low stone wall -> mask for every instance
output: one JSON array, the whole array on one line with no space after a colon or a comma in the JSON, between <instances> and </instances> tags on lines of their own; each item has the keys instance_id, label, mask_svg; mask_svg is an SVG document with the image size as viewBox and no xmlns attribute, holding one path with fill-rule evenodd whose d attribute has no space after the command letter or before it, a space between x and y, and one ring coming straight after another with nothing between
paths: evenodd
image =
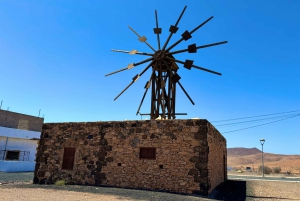
<instances>
[{"instance_id":1,"label":"low stone wall","mask_svg":"<svg viewBox=\"0 0 300 201\"><path fill-rule=\"evenodd\" d=\"M211 191L213 187L224 181L224 177L218 175L224 175L225 164L220 164L219 158L222 158L226 152L226 141L216 129L206 120L163 120L159 121L151 120L141 121L103 122L79 123L50 123L44 124L40 142L38 148L34 178L34 183L45 184L51 184L58 180L65 179L69 184L74 184L121 187L155 190L163 190L172 192L207 195ZM64 152L64 148L76 148L73 170L68 170L62 169L62 165ZM149 147L155 148L156 152L155 159L140 159L140 148ZM216 165L210 157L218 157ZM217 138L209 143L207 140Z\"/></svg>"}]
</instances>

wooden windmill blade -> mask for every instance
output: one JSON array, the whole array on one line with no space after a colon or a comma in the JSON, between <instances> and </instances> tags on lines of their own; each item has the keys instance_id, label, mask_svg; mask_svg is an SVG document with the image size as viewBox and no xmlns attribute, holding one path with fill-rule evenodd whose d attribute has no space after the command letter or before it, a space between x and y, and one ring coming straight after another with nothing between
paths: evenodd
<instances>
[{"instance_id":1,"label":"wooden windmill blade","mask_svg":"<svg viewBox=\"0 0 300 201\"><path fill-rule=\"evenodd\" d=\"M176 59L174 55L187 52L190 53L197 53L197 50L209 47L211 47L227 43L227 41L218 42L199 46L196 46L196 43L189 45L187 49L171 51L169 51L183 41L186 41L192 38L192 34L210 21L213 17L208 18L207 20L203 22L191 31L185 31L181 34L181 38L171 46L167 47L171 38L179 29L178 25L187 7L185 6L174 26L172 24L169 29L170 33L162 48L161 47L160 35L162 32L162 28L159 28L157 11L155 9L155 22L156 26L153 29L157 37L157 42L158 50L154 49L147 41L147 37L139 35L132 27L128 26L131 31L138 36L138 40L146 44L154 53L140 52L136 50L127 51L125 50L116 50L114 49L111 51L116 52L125 53L134 55L136 54L150 57L137 63L131 63L125 68L107 74L104 76L109 76L132 68L140 65L148 63L147 67L139 74L138 74L133 77L131 82L114 100L118 98L131 86L147 71L152 67L152 72L149 80L145 86L145 90L137 111L136 115L140 114L143 115L150 115L150 119L157 119L160 115L162 119L175 119L177 115L186 115L186 113L175 113L176 105L175 107L176 99L176 85L178 84L192 104L194 105L193 101L182 85L179 81L181 78L177 72L179 68L177 64L182 64L186 69L191 70L191 68L197 69L218 75L221 75L221 73L195 65L193 60L189 60L181 61ZM151 87L151 106L149 114L141 114L140 110L147 93Z\"/></svg>"}]
</instances>

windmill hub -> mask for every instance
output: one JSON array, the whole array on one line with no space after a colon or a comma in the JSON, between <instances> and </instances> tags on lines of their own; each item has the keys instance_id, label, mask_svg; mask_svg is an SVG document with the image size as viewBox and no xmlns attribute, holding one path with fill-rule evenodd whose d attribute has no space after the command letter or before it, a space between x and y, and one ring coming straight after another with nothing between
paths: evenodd
<instances>
[{"instance_id":1,"label":"windmill hub","mask_svg":"<svg viewBox=\"0 0 300 201\"><path fill-rule=\"evenodd\" d=\"M159 50L155 52L153 57L154 59L154 63L153 61L152 67L157 71L165 72L170 70L175 71L177 71L178 67L175 62L170 59L170 58L174 59L175 58L171 55L167 55L166 52L168 52L163 50Z\"/></svg>"},{"instance_id":2,"label":"windmill hub","mask_svg":"<svg viewBox=\"0 0 300 201\"><path fill-rule=\"evenodd\" d=\"M165 57L165 51L159 50L155 52L154 57L156 61L162 61Z\"/></svg>"}]
</instances>

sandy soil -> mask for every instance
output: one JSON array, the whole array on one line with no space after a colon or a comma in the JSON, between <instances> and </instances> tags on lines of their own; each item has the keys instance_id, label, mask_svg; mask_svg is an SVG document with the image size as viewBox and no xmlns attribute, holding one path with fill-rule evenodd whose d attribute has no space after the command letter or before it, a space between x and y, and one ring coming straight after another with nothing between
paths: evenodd
<instances>
[{"instance_id":1,"label":"sandy soil","mask_svg":"<svg viewBox=\"0 0 300 201\"><path fill-rule=\"evenodd\" d=\"M60 201L65 200L80 201L84 200L95 201L120 201L118 200L135 201L159 200L170 201L180 201L184 200L188 201L209 200L202 198L198 197L181 195L168 193L158 192L139 190L125 189L115 188L99 187L85 186L66 186L44 185L22 184L9 184L0 186L0 200L15 201L43 200Z\"/></svg>"},{"instance_id":2,"label":"sandy soil","mask_svg":"<svg viewBox=\"0 0 300 201\"><path fill-rule=\"evenodd\" d=\"M47 200L55 201L70 200L74 201L85 200L117 201L118 200L146 201L147 200L180 201L184 200L188 201L211 200L228 200L232 201L245 200L300 200L300 183L292 182L254 181L230 180L222 184L215 189L208 198L199 197L199 196L182 195L169 193L140 190L126 189L105 187L87 186L67 185L63 186L49 185L36 185L31 182L34 173L0 173L0 196L0 200L10 201Z\"/></svg>"}]
</instances>

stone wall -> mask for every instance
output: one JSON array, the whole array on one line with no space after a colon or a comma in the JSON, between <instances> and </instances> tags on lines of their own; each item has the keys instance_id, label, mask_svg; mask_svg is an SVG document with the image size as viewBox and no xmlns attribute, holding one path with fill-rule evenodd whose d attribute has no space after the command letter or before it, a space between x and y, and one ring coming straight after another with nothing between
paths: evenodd
<instances>
[{"instance_id":1,"label":"stone wall","mask_svg":"<svg viewBox=\"0 0 300 201\"><path fill-rule=\"evenodd\" d=\"M34 178L34 183L45 184L51 184L58 180L64 179L71 184L123 187L130 188L157 190L163 190L172 192L207 195L212 190L211 188L224 181L224 177L218 176L224 173L225 164L214 164L210 157L222 158L226 150L226 141L216 129L206 120L164 120L160 121L150 120L144 121L103 122L81 123L50 123L44 124L40 142L38 148ZM76 150L73 170L68 170L62 169L63 153L65 147L74 147ZM140 159L139 155L141 147L156 147L156 160L144 159ZM208 139L215 137L218 139L208 143ZM219 143L214 146L214 142Z\"/></svg>"},{"instance_id":2,"label":"stone wall","mask_svg":"<svg viewBox=\"0 0 300 201\"><path fill-rule=\"evenodd\" d=\"M227 157L226 140L210 123L208 126L208 130L207 141L209 149L208 160L208 168L210 177L208 182L210 186L209 187L209 193L218 185L223 182L227 180Z\"/></svg>"},{"instance_id":3,"label":"stone wall","mask_svg":"<svg viewBox=\"0 0 300 201\"><path fill-rule=\"evenodd\" d=\"M33 131L41 132L44 119L42 118L28 115L22 114L0 109L0 126L2 127L6 127L11 128L28 130Z\"/></svg>"}]
</instances>

